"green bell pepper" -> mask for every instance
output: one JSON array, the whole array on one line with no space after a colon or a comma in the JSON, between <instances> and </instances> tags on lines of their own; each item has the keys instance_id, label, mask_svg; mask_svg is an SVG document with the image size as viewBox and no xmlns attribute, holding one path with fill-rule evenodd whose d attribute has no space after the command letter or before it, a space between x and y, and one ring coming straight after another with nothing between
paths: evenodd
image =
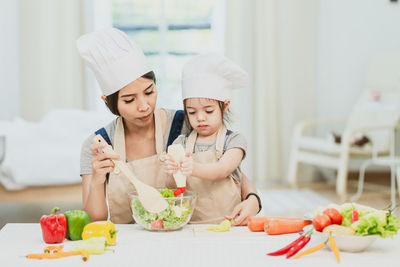
<instances>
[{"instance_id":1,"label":"green bell pepper","mask_svg":"<svg viewBox=\"0 0 400 267\"><path fill-rule=\"evenodd\" d=\"M72 240L81 240L82 238L81 234L82 236L83 229L85 225L91 222L91 219L88 213L82 210L71 210L73 211L68 211L64 212L65 217L66 215L67 223L67 239Z\"/></svg>"}]
</instances>

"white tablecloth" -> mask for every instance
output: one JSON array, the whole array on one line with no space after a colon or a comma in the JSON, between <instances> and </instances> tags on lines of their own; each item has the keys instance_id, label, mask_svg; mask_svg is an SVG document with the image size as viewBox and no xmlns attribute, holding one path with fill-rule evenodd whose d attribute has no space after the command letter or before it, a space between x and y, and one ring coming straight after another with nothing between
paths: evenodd
<instances>
[{"instance_id":1,"label":"white tablecloth","mask_svg":"<svg viewBox=\"0 0 400 267\"><path fill-rule=\"evenodd\" d=\"M360 267L369 266L381 267L386 266L400 266L400 236L393 239L377 239L366 251L359 253L341 253L341 264L337 264L332 252L327 248L296 260L291 259L287 260L284 256L276 257L266 256L266 253L276 250L288 244L299 236L294 234L274 236L269 236L262 232L255 233L249 231L247 227L234 227L228 232L218 233L205 230L208 225L187 225L182 230L171 232L151 232L144 230L138 225L117 225L117 245L113 248L115 252L109 251L102 255L91 255L88 262L83 262L79 256L75 256L52 260L39 260L27 259L23 256L32 253L40 253L47 245L42 241L40 224L7 224L0 232L0 266L89 266L174 266L225 266L229 267L238 266L261 266L266 267L287 265L288 266L356 266ZM67 241L63 243L66 251L80 241ZM307 247L319 243L318 239L314 236Z\"/></svg>"}]
</instances>

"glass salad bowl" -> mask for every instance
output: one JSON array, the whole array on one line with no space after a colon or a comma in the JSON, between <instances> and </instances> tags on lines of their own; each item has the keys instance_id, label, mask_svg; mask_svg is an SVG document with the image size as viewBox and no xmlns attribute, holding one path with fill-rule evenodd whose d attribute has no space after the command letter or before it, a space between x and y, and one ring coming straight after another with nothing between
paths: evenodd
<instances>
[{"instance_id":1,"label":"glass salad bowl","mask_svg":"<svg viewBox=\"0 0 400 267\"><path fill-rule=\"evenodd\" d=\"M176 197L173 195L174 190L168 189L158 189L168 203L167 209L158 213L151 213L144 208L139 199L137 192L128 193L133 219L140 225L147 230L156 231L171 231L180 229L189 222L194 211L197 195L195 192L190 191L186 191L182 194Z\"/></svg>"}]
</instances>

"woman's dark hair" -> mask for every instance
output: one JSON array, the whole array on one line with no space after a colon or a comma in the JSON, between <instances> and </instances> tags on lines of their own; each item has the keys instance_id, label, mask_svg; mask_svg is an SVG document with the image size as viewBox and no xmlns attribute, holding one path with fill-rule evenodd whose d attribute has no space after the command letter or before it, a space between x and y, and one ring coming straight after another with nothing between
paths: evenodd
<instances>
[{"instance_id":1,"label":"woman's dark hair","mask_svg":"<svg viewBox=\"0 0 400 267\"><path fill-rule=\"evenodd\" d=\"M212 99L208 99L208 100L217 101L218 103L218 105L221 111L221 115L224 123L230 123L231 121L230 117L231 111L228 109L224 114L225 105L226 104L222 101ZM190 131L194 129L193 128L190 124L189 118L188 117L188 113L186 107L186 100L188 99L185 99L184 102L184 120L186 125Z\"/></svg>"},{"instance_id":2,"label":"woman's dark hair","mask_svg":"<svg viewBox=\"0 0 400 267\"><path fill-rule=\"evenodd\" d=\"M114 114L118 116L120 116L118 109L118 98L120 89L118 91L108 96L106 96L106 100L105 103L109 110ZM153 71L151 71L140 77L145 78L151 80L155 83L156 83L156 79L155 75Z\"/></svg>"}]
</instances>

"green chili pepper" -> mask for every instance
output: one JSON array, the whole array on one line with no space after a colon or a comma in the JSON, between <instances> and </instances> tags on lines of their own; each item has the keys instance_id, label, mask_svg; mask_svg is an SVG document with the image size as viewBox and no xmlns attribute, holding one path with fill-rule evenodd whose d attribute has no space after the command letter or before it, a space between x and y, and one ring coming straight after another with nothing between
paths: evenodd
<instances>
[{"instance_id":1,"label":"green chili pepper","mask_svg":"<svg viewBox=\"0 0 400 267\"><path fill-rule=\"evenodd\" d=\"M91 221L90 217L88 213L82 210L71 210L73 211L68 211L64 213L67 219L67 238L70 240L80 240L82 239L82 235L83 229L85 225L91 222Z\"/></svg>"}]
</instances>

